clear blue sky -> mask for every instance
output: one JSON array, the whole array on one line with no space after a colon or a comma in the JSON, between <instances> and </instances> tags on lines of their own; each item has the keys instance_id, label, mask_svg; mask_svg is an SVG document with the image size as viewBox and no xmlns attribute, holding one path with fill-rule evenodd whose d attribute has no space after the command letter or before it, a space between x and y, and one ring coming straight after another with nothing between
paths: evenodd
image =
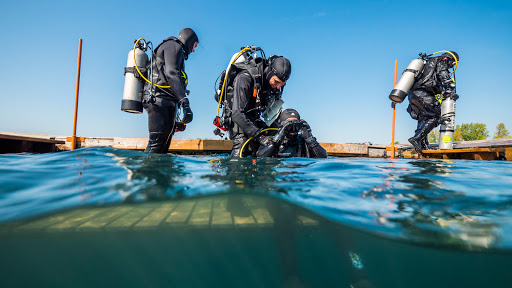
<instances>
[{"instance_id":1,"label":"clear blue sky","mask_svg":"<svg viewBox=\"0 0 512 288\"><path fill-rule=\"evenodd\" d=\"M385 144L390 142L392 113L388 96L393 87L394 60L397 59L400 73L421 52L430 53L441 50L454 50L462 57L456 75L460 99L457 103L457 123L481 122L486 124L492 136L498 123L503 122L512 132L512 88L512 5L510 1L307 1L149 1L2 1L0 19L2 42L0 50L3 67L0 71L2 110L0 114L0 131L72 135L78 44L79 37L83 39L82 63L77 136L147 137L147 114L135 115L120 111L124 80L123 71L134 40L142 37L157 44L169 36L176 36L183 27L191 27L198 33L201 43L186 63L194 121L175 138L217 138L212 132L216 106L213 96L215 79L227 65L230 58L241 46L254 45L261 46L267 54L283 55L291 60L293 72L285 90L285 107L297 109L310 124L318 141L343 143L368 141ZM406 113L407 102L397 105L396 139L404 144L413 133L417 123Z\"/></svg>"}]
</instances>

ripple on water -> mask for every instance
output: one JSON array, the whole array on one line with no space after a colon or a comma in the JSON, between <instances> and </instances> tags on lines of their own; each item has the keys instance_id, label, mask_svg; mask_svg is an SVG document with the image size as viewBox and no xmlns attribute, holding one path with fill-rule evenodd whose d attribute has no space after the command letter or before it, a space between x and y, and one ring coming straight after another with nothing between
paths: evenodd
<instances>
[{"instance_id":1,"label":"ripple on water","mask_svg":"<svg viewBox=\"0 0 512 288\"><path fill-rule=\"evenodd\" d=\"M109 148L86 148L73 151L46 154L0 155L0 222L7 222L89 205L97 206L116 203L183 199L196 196L235 193L266 195L280 198L305 208L333 221L369 231L420 242L441 241L465 234L463 241L471 241L471 237L489 237L487 244L497 248L512 249L512 162L422 160L347 158L308 159L302 158L280 159L230 159L227 155L197 156L151 155L141 152Z\"/></svg>"}]
</instances>

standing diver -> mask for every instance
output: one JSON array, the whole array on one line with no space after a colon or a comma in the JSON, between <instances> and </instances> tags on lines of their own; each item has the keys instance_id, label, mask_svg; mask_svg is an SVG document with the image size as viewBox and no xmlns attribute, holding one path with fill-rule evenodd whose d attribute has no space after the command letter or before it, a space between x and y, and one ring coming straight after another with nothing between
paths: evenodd
<instances>
[{"instance_id":1,"label":"standing diver","mask_svg":"<svg viewBox=\"0 0 512 288\"><path fill-rule=\"evenodd\" d=\"M193 114L187 96L189 92L185 89L188 81L185 71L184 61L187 60L190 53L194 52L199 42L197 35L191 28L185 28L180 31L178 38L172 36L167 38L156 48L152 54L152 67L148 67L148 71L152 71L152 76L156 85L150 83L146 83L144 89L143 105L148 114L149 141L145 151L151 153L167 153L171 142L172 137L179 124L184 128L183 124L190 123L193 119ZM177 107L183 108L183 116L182 123L176 122ZM170 88L162 88L157 86L170 86Z\"/></svg>"},{"instance_id":2,"label":"standing diver","mask_svg":"<svg viewBox=\"0 0 512 288\"><path fill-rule=\"evenodd\" d=\"M326 158L327 156L326 150L317 142L315 137L313 137L310 126L305 120L301 120L298 112L293 109L287 109L282 111L279 117L280 126L277 134L263 145L260 146L257 152L257 157L296 157L319 158Z\"/></svg>"},{"instance_id":3,"label":"standing diver","mask_svg":"<svg viewBox=\"0 0 512 288\"><path fill-rule=\"evenodd\" d=\"M459 97L456 93L456 87L455 80L451 78L448 69L455 67L459 60L458 53L451 51L445 53L437 57L431 57L427 59L422 72L416 77L412 90L408 95L409 103L407 110L412 118L418 121L414 136L408 139L418 154L423 156L422 150L429 150L428 136L429 132L442 123L440 101L436 100L436 95L442 94L442 100L450 98L455 102ZM397 103L393 101L392 107ZM423 57L427 57L423 53Z\"/></svg>"},{"instance_id":4,"label":"standing diver","mask_svg":"<svg viewBox=\"0 0 512 288\"><path fill-rule=\"evenodd\" d=\"M269 104L268 99L270 95L282 93L282 89L285 85L291 74L291 64L289 60L281 56L272 56L266 61L258 62L255 67L255 71L243 70L238 73L234 79L233 84L233 94L231 112L231 120L232 124L229 128L229 132L230 138L233 142L231 157L239 157L245 143L252 137L250 144L253 152L257 151L258 144L269 142L270 137L262 135L261 131L268 126L260 119L261 112L265 110Z\"/></svg>"}]
</instances>

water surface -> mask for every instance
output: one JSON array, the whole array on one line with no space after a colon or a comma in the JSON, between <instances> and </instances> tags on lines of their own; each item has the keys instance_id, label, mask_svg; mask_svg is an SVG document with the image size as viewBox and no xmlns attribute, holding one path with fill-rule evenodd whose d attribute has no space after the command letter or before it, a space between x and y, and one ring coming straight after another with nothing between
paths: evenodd
<instances>
[{"instance_id":1,"label":"water surface","mask_svg":"<svg viewBox=\"0 0 512 288\"><path fill-rule=\"evenodd\" d=\"M418 281L418 268L424 272L415 287L458 287L455 275L478 274L485 278L466 278L466 288L476 283L505 287L511 276L504 272L512 261L512 163L497 161L396 160L357 158L292 159L231 159L225 155L198 156L150 155L140 152L107 148L88 148L50 154L0 155L0 221L3 225L3 253L9 253L11 261L36 262L56 254L56 245L74 247L57 257L59 263L70 261L70 251L76 251L78 247L95 247L93 263L118 260L117 267L143 259L144 245L156 241L151 264L160 267L167 261L158 254L171 253L181 270L177 274L157 270L175 280L150 281L146 272L123 284L162 286L170 282L172 287L203 287L208 283L224 281L224 286L237 287L244 285L243 277L250 277L254 287L269 287L283 283L291 287L411 287L411 281ZM34 232L19 233L20 229L48 219L70 219L85 211L96 211L106 219L105 227L117 221L107 211L128 211L144 211L150 207L158 207L170 219L176 209L193 202L191 210L181 226L163 227L164 220L150 231L113 232L105 228L84 231L85 220L61 233L55 233L56 222ZM71 269L74 276L60 282L42 276L51 274L42 264L31 269L37 280L52 286L87 286L99 283L79 280L77 269L102 276L102 268L54 266L50 270ZM201 268L212 279L190 280L196 270L184 263L208 263L208 267L217 266L216 270ZM227 226L216 226L215 211L229 212ZM41 247L37 253L23 253L25 240L28 245ZM259 221L255 211L268 213L269 222ZM248 214L256 225L239 225ZM197 220L205 225L189 230L186 226ZM460 265L461 270L447 272L449 265ZM102 278L136 268L125 267ZM434 271L437 276L427 281L427 274ZM126 241L124 249L114 247L120 242ZM231 277L229 271L237 270L240 276ZM120 284L119 280L112 280L109 285ZM190 262L180 257L191 256ZM268 282L261 280L264 274Z\"/></svg>"}]
</instances>

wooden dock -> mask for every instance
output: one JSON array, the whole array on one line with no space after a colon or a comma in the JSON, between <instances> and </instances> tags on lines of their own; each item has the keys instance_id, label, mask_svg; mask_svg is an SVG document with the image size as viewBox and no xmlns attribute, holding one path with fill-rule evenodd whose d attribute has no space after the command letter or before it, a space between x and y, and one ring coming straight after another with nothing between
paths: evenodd
<instances>
[{"instance_id":1,"label":"wooden dock","mask_svg":"<svg viewBox=\"0 0 512 288\"><path fill-rule=\"evenodd\" d=\"M454 142L454 146L453 149L447 150L424 150L423 152L427 158L443 159L476 160L505 160L512 161L512 138L505 138L503 139L496 139L472 141ZM412 148L412 146L407 146L401 148L398 152L401 157L408 158L419 158L419 155ZM435 149L438 145L432 145Z\"/></svg>"},{"instance_id":2,"label":"wooden dock","mask_svg":"<svg viewBox=\"0 0 512 288\"><path fill-rule=\"evenodd\" d=\"M193 199L169 202L150 202L138 204L125 204L118 206L83 208L60 213L37 219L12 223L0 228L0 233L37 232L51 233L68 232L123 231L164 230L170 228L198 228L202 229L233 228L268 228L274 226L274 217L268 209L267 198L248 195L223 195L213 197ZM304 210L301 215L296 215L296 224L300 226L319 225L316 217ZM228 201L233 201L239 206L234 213L228 207ZM246 213L237 214L241 207ZM269 201L281 201L276 198Z\"/></svg>"},{"instance_id":3,"label":"wooden dock","mask_svg":"<svg viewBox=\"0 0 512 288\"><path fill-rule=\"evenodd\" d=\"M13 141L10 145L4 145L0 142L0 153L42 152L50 152L70 150L72 137L53 135L40 135L21 133L0 132L0 141ZM232 142L229 140L213 140L191 139L173 139L169 150L171 153L184 154L197 154L230 153L232 148ZM147 147L148 138L99 137L77 137L77 148L96 147L111 147L120 149L139 150L143 150ZM368 145L352 144L324 143L320 143L327 151L329 155L334 156L359 157L368 157L370 149ZM30 150L30 146L25 147L20 145L18 141L24 141L32 143L45 143L50 141L54 146L49 148L48 151L36 151ZM377 150L383 150L379 146ZM11 149L14 147L19 147L16 149Z\"/></svg>"},{"instance_id":4,"label":"wooden dock","mask_svg":"<svg viewBox=\"0 0 512 288\"><path fill-rule=\"evenodd\" d=\"M0 153L21 153L26 152L41 153L54 152L59 151L56 145L62 145L66 143L63 139L56 139L57 136L46 135L36 134L18 133L6 132L0 132Z\"/></svg>"},{"instance_id":5,"label":"wooden dock","mask_svg":"<svg viewBox=\"0 0 512 288\"><path fill-rule=\"evenodd\" d=\"M484 160L507 160L512 161L512 138L498 139L458 142L454 142L454 149L449 150L427 150L423 151L427 158L449 159ZM0 153L41 153L71 150L71 137L62 136L21 133L0 132ZM201 154L206 155L213 154L230 153L232 146L232 142L228 140L177 139L173 139L169 151L178 154ZM388 158L392 155L388 145L372 145L328 143L320 143L326 150L329 156L350 157ZM148 139L144 138L102 137L77 137L77 148L96 147L111 147L121 149L137 150L141 151L145 149ZM396 144L395 158L419 158L419 156L410 145ZM437 144L430 145L435 149Z\"/></svg>"}]
</instances>

